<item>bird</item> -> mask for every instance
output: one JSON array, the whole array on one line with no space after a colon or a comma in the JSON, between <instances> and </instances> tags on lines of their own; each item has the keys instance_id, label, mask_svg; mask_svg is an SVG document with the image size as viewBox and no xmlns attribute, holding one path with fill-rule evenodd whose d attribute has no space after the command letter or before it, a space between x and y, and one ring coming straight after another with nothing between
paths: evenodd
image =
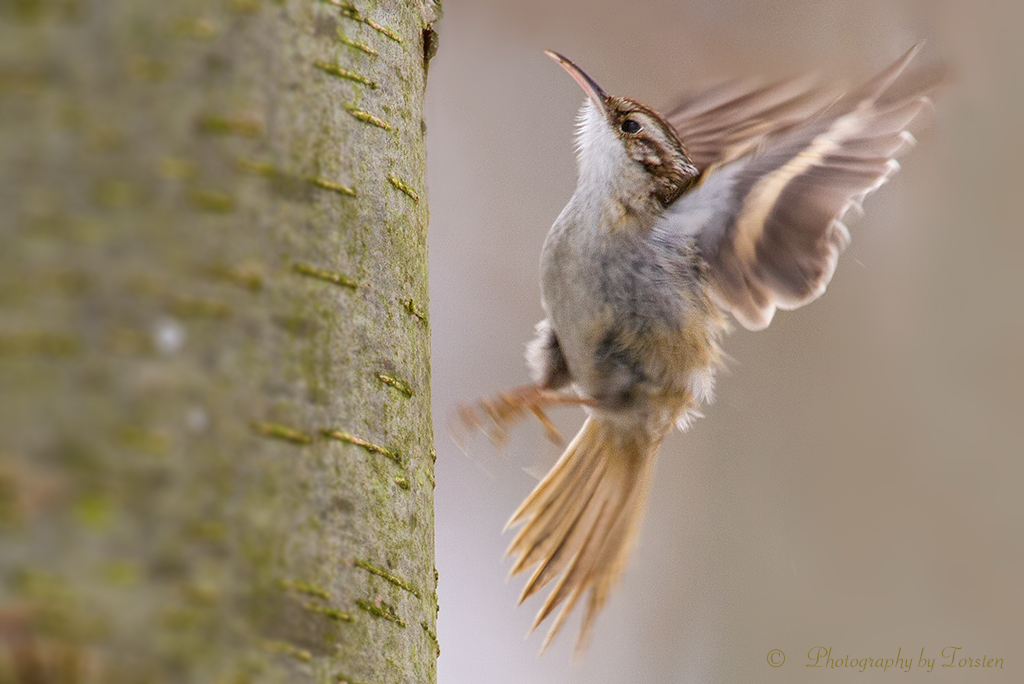
<instances>
[{"instance_id":1,"label":"bird","mask_svg":"<svg viewBox=\"0 0 1024 684\"><path fill-rule=\"evenodd\" d=\"M533 569L519 603L554 583L535 620L531 632L561 606L542 647L544 653L582 598L586 603L574 654L585 653L597 618L623 574L642 521L660 445L673 425L684 431L713 396L715 376L726 361L722 341L734 321L747 330L766 329L777 310L799 308L822 295L851 236L842 219L898 170L897 156L915 143L908 127L926 107L941 78L907 73L907 67L921 49L920 42L859 88L843 93L804 76L759 86L734 81L689 95L664 116L632 98L608 95L586 72L560 53L546 51L585 91L576 129L577 187L545 238L540 260L542 303L545 314L525 352L532 382L459 409L461 428L482 429L500 444L513 424L533 414L557 443L561 437L544 411L556 405L581 405L588 416L555 464L512 515L506 529L519 526L506 554L516 556L511 576Z\"/></svg>"}]
</instances>

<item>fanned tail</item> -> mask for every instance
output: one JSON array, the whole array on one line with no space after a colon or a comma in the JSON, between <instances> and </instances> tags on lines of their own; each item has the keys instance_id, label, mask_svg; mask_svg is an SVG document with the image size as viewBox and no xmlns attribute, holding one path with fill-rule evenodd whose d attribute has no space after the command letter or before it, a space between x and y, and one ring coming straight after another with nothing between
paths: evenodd
<instances>
[{"instance_id":1,"label":"fanned tail","mask_svg":"<svg viewBox=\"0 0 1024 684\"><path fill-rule=\"evenodd\" d=\"M655 436L641 426L625 427L591 415L556 464L512 516L506 528L522 523L506 554L519 556L510 574L515 575L537 564L520 597L520 603L562 575L538 614L531 632L560 605L564 604L544 642L541 653L549 646L580 599L590 591L576 648L577 656L586 650L596 617L621 577L645 510L655 456L665 431Z\"/></svg>"}]
</instances>

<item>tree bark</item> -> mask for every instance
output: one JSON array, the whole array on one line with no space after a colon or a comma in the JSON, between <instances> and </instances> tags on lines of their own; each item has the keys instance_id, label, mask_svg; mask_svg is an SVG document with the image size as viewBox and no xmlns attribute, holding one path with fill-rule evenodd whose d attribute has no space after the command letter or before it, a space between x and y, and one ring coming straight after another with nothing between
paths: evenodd
<instances>
[{"instance_id":1,"label":"tree bark","mask_svg":"<svg viewBox=\"0 0 1024 684\"><path fill-rule=\"evenodd\" d=\"M0 682L431 682L435 680L436 573L433 560L433 473L430 395L423 93L439 7L424 0L15 0L0 7Z\"/></svg>"}]
</instances>

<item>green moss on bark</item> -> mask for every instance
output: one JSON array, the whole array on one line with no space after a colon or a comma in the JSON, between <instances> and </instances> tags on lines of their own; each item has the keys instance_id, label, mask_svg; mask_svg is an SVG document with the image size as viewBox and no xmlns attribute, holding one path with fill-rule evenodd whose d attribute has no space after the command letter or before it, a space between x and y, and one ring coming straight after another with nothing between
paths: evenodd
<instances>
[{"instance_id":1,"label":"green moss on bark","mask_svg":"<svg viewBox=\"0 0 1024 684\"><path fill-rule=\"evenodd\" d=\"M104 682L434 681L436 659L431 446L422 107L425 72L423 36L438 11L428 0L285 0L18 2L0 9L0 350L0 627L0 681Z\"/></svg>"}]
</instances>

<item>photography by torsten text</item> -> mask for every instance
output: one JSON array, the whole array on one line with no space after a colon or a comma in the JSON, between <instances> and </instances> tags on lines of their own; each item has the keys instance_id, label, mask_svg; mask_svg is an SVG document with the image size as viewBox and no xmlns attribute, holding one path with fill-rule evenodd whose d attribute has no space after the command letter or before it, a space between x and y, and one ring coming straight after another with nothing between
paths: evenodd
<instances>
[{"instance_id":1,"label":"photography by torsten text","mask_svg":"<svg viewBox=\"0 0 1024 684\"><path fill-rule=\"evenodd\" d=\"M929 653L923 646L916 658L909 653L905 654L900 647L894 657L854 656L848 654L843 656L832 656L832 647L817 646L808 650L806 667L831 669L852 668L860 672L898 670L908 672L915 667L931 673L936 667L947 668L989 668L1004 669L1004 658L984 654L980 656L964 652L963 648L958 646L946 646L936 653Z\"/></svg>"}]
</instances>

